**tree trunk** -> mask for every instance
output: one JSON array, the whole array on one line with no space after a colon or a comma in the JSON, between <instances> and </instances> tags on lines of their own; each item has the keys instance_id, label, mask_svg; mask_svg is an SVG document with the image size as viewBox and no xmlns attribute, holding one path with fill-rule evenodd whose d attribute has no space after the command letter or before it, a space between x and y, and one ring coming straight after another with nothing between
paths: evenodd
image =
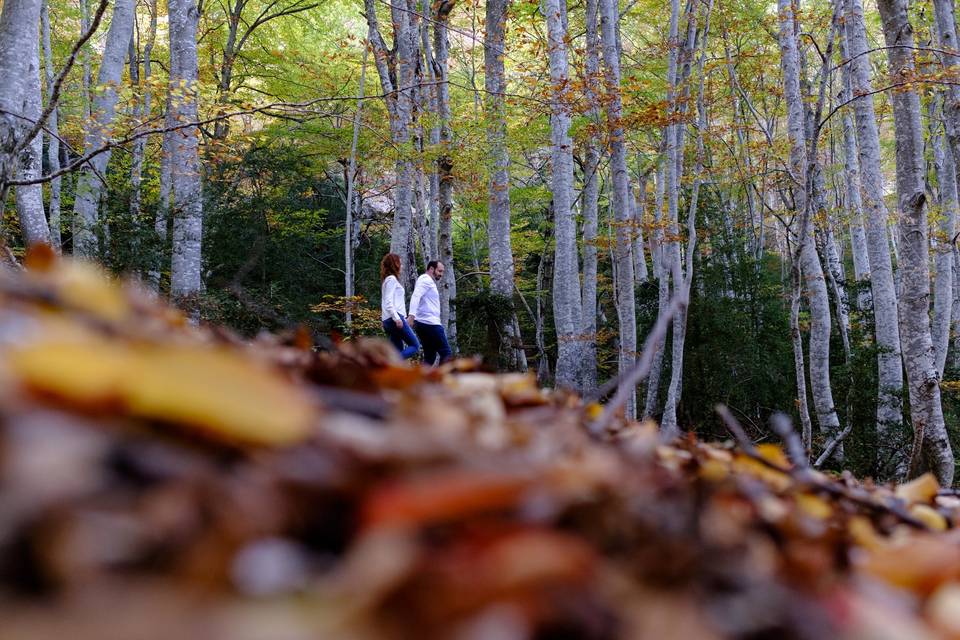
<instances>
[{"instance_id":1,"label":"tree trunk","mask_svg":"<svg viewBox=\"0 0 960 640\"><path fill-rule=\"evenodd\" d=\"M491 283L491 292L502 299L507 306L502 324L499 328L501 335L500 358L509 369L526 370L527 364L513 302L514 278L514 261L511 244L509 155L506 145L505 93L507 88L504 74L505 36L506 16L510 0L488 0L486 7L484 48L485 108L487 124L487 138L490 149L491 166L488 187L488 240Z\"/></svg>"},{"instance_id":2,"label":"tree trunk","mask_svg":"<svg viewBox=\"0 0 960 640\"><path fill-rule=\"evenodd\" d=\"M588 126L584 150L583 183L581 198L581 210L583 221L583 281L581 313L581 333L585 338L582 370L584 391L590 392L597 387L597 279L598 263L597 244L599 188L599 171L601 155L599 135L600 127L600 99L598 83L600 76L599 0L586 0L586 47L584 53L584 91L587 108Z\"/></svg>"},{"instance_id":3,"label":"tree trunk","mask_svg":"<svg viewBox=\"0 0 960 640\"><path fill-rule=\"evenodd\" d=\"M30 57L23 52L29 52L36 41L41 7L41 0L5 0L0 17L0 184L4 185L13 177L18 164L17 149L30 127L19 115L23 112L24 104L31 89L30 66Z\"/></svg>"},{"instance_id":4,"label":"tree trunk","mask_svg":"<svg viewBox=\"0 0 960 640\"><path fill-rule=\"evenodd\" d=\"M642 174L638 181L638 189L635 195L631 189L632 226L634 272L637 284L646 283L650 278L644 250L644 220L646 208L646 196L647 174Z\"/></svg>"},{"instance_id":5,"label":"tree trunk","mask_svg":"<svg viewBox=\"0 0 960 640\"><path fill-rule=\"evenodd\" d=\"M612 184L612 204L616 230L615 237L614 259L617 276L617 310L619 334L619 371L622 376L633 367L636 358L637 346L635 307L635 278L632 251L632 230L634 218L631 197L624 129L622 117L621 78L619 44L619 13L617 0L599 0L600 6L602 44L606 93L605 98L610 155L610 169ZM632 419L635 415L635 392L626 404L626 416Z\"/></svg>"},{"instance_id":6,"label":"tree trunk","mask_svg":"<svg viewBox=\"0 0 960 640\"><path fill-rule=\"evenodd\" d=\"M354 264L353 245L354 213L354 188L357 160L357 153L364 95L367 64L369 49L365 41L360 75L357 107L354 115L351 145L346 177L346 204L344 241L345 263L344 269L345 285L345 297L347 301L347 309L345 319L345 324L348 330L352 327L352 300L354 296Z\"/></svg>"},{"instance_id":7,"label":"tree trunk","mask_svg":"<svg viewBox=\"0 0 960 640\"><path fill-rule=\"evenodd\" d=\"M957 179L953 153L944 146L944 137L939 130L939 123L935 123L931 138L938 188L940 211L938 227L933 244L935 253L934 260L935 268L932 334L936 366L939 376L943 378L948 353L953 301L953 239L955 235L958 204Z\"/></svg>"},{"instance_id":8,"label":"tree trunk","mask_svg":"<svg viewBox=\"0 0 960 640\"><path fill-rule=\"evenodd\" d=\"M952 151L954 165L960 167L960 87L955 81L946 85L945 90L943 109L944 123L949 146ZM958 41L955 12L955 6L953 0L933 0L933 4L936 26L937 40L941 49L953 52L960 51L960 41ZM955 79L960 71L960 55L941 55L945 77Z\"/></svg>"},{"instance_id":9,"label":"tree trunk","mask_svg":"<svg viewBox=\"0 0 960 640\"><path fill-rule=\"evenodd\" d=\"M388 49L379 30L375 0L364 0L370 40L389 116L392 141L397 155L395 164L394 219L391 231L390 251L402 256L402 281L411 290L416 277L415 266L410 254L413 217L413 186L414 172L407 148L410 141L414 117L415 93L418 77L419 35L416 0L390 0L394 40L392 49Z\"/></svg>"},{"instance_id":10,"label":"tree trunk","mask_svg":"<svg viewBox=\"0 0 960 640\"><path fill-rule=\"evenodd\" d=\"M794 268L793 273L791 294L790 329L794 358L794 366L797 389L797 407L800 419L802 441L808 457L812 451L812 424L808 404L805 367L802 336L799 323L799 319L802 291L802 283L799 268Z\"/></svg>"},{"instance_id":11,"label":"tree trunk","mask_svg":"<svg viewBox=\"0 0 960 640\"><path fill-rule=\"evenodd\" d=\"M951 487L954 473L954 460L942 412L938 374L936 366L929 319L930 301L929 254L925 200L923 145L919 94L909 85L892 93L896 148L896 179L899 208L900 270L902 283L899 299L900 326L914 432L922 431L922 455L925 463L934 473L942 486ZM913 58L914 39L906 0L878 0L892 82L901 82L915 77Z\"/></svg>"},{"instance_id":12,"label":"tree trunk","mask_svg":"<svg viewBox=\"0 0 960 640\"><path fill-rule=\"evenodd\" d=\"M446 328L447 337L452 349L457 352L456 310L455 306L456 290L456 275L453 248L453 226L452 219L454 183L452 157L450 151L452 136L450 125L451 117L448 78L448 62L449 52L448 27L449 15L454 6L452 0L442 0L437 6L436 21L434 25L434 41L435 61L439 83L437 87L437 110L440 121L440 140L441 150L437 159L438 186L439 248L446 270L440 286L441 308L441 318Z\"/></svg>"},{"instance_id":13,"label":"tree trunk","mask_svg":"<svg viewBox=\"0 0 960 640\"><path fill-rule=\"evenodd\" d=\"M866 234L864 227L864 212L860 189L861 178L854 119L849 109L844 109L842 122L843 134L843 167L845 206L849 222L854 272L855 280L859 283L865 282L870 276L870 266ZM844 64L842 68L842 91L840 97L841 103L850 100L852 96L851 64ZM866 290L862 290L857 299L857 308L864 312L869 308L870 296ZM847 38L840 34L840 56L843 62L849 59Z\"/></svg>"},{"instance_id":14,"label":"tree trunk","mask_svg":"<svg viewBox=\"0 0 960 640\"><path fill-rule=\"evenodd\" d=\"M60 226L61 212L61 180L59 176L50 180L50 194L48 206L48 222L51 245L56 252L60 254L62 242ZM52 95L54 76L48 2L44 0L41 15L46 94L48 101ZM51 113L47 122L49 133L47 149L47 161L49 174L56 173L60 168L59 110L57 106Z\"/></svg>"},{"instance_id":15,"label":"tree trunk","mask_svg":"<svg viewBox=\"0 0 960 640\"><path fill-rule=\"evenodd\" d=\"M812 190L814 180L810 173L811 167L808 162L804 104L800 90L800 68L796 34L794 28L794 10L790 0L778 0L780 19L779 41L790 146L790 173L793 185L795 215L798 223L799 265L803 277L811 318L809 349L811 387L819 428L831 440L839 431L839 422L833 400L830 376L829 348L831 323L829 300L823 269L817 253L813 229L812 212L815 205ZM842 455L838 448L836 456Z\"/></svg>"},{"instance_id":16,"label":"tree trunk","mask_svg":"<svg viewBox=\"0 0 960 640\"><path fill-rule=\"evenodd\" d=\"M42 184L18 185L16 191L16 207L24 242L28 246L40 243L50 243L50 235L43 204ZM37 34L38 22L33 22L30 28L32 36L27 48L19 53L29 60L26 72L26 89L21 106L18 110L30 127L39 120L42 112L39 41ZM17 175L18 179L31 180L40 178L42 173L43 139L41 135L37 135L20 151Z\"/></svg>"},{"instance_id":17,"label":"tree trunk","mask_svg":"<svg viewBox=\"0 0 960 640\"><path fill-rule=\"evenodd\" d=\"M652 236L653 248L652 252L654 273L658 280L658 316L666 313L670 303L669 280L669 266L666 262L667 256L664 246L664 237L662 221L665 190L665 178L667 158L663 157L658 170L655 197L655 230ZM662 376L665 341L662 337L656 344L649 375L647 377L647 390L643 418L654 418L659 411L660 385ZM665 137L670 130L669 125L664 132ZM675 7L680 6L675 1Z\"/></svg>"},{"instance_id":18,"label":"tree trunk","mask_svg":"<svg viewBox=\"0 0 960 640\"><path fill-rule=\"evenodd\" d=\"M134 45L135 39L131 39L131 51L130 70L131 82L136 92L142 96L140 101L135 106L134 119L136 123L150 119L152 110L152 90L151 86L152 66L152 54L155 44L157 28L157 0L151 0L149 7L150 13L150 20L146 43L143 50L142 79L140 75L140 64L137 58L137 50ZM147 141L146 136L135 140L131 153L131 201L130 206L132 219L138 226L141 212L142 173Z\"/></svg>"},{"instance_id":19,"label":"tree trunk","mask_svg":"<svg viewBox=\"0 0 960 640\"><path fill-rule=\"evenodd\" d=\"M844 22L852 95L859 96L853 103L857 134L860 186L866 225L866 236L878 358L878 402L877 407L878 461L893 460L893 469L880 469L881 473L888 476L906 463L906 455L897 439L902 419L903 376L898 308L887 229L888 212L883 199L884 179L881 169L880 142L870 79L869 50L861 0L843 0L845 11Z\"/></svg>"},{"instance_id":20,"label":"tree trunk","mask_svg":"<svg viewBox=\"0 0 960 640\"><path fill-rule=\"evenodd\" d=\"M121 81L123 69L133 28L135 0L116 0L107 34L97 79L97 89L92 101L91 118L85 126L84 143L84 152L88 153L111 142L111 126L115 118L118 95L117 88ZM77 181L73 219L73 253L78 256L93 257L99 253L98 233L100 200L106 186L103 179L112 152L108 151L93 158L81 168Z\"/></svg>"},{"instance_id":21,"label":"tree trunk","mask_svg":"<svg viewBox=\"0 0 960 640\"><path fill-rule=\"evenodd\" d=\"M173 225L170 296L187 311L192 320L199 321L198 298L202 288L201 268L202 204L201 169L199 159L199 130L194 126L175 131L171 141L171 181ZM169 119L179 124L197 121L198 79L198 68L196 34L199 16L198 7L194 0L170 0L168 6L170 25L170 82L172 95Z\"/></svg>"},{"instance_id":22,"label":"tree trunk","mask_svg":"<svg viewBox=\"0 0 960 640\"><path fill-rule=\"evenodd\" d=\"M570 109L573 102L568 70L566 15L566 0L542 0L548 32L548 52L551 84L550 93L552 160L551 188L552 192L555 235L555 258L553 284L553 305L558 347L558 360L556 368L556 382L558 386L579 389L581 385L582 341L579 335L581 324L581 303L575 217L573 209L573 166L572 141L569 132L571 121Z\"/></svg>"}]
</instances>

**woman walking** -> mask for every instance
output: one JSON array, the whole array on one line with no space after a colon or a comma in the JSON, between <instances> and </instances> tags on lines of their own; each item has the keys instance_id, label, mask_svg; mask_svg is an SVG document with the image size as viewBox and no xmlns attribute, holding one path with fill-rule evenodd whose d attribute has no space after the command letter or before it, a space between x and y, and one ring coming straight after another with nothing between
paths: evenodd
<instances>
[{"instance_id":1,"label":"woman walking","mask_svg":"<svg viewBox=\"0 0 960 640\"><path fill-rule=\"evenodd\" d=\"M388 253L382 258L380 266L380 273L382 282L381 295L381 306L383 327L389 339L400 352L403 359L408 359L419 352L420 345L416 336L405 320L406 314L405 291L398 278L401 267L401 261L399 255L392 253Z\"/></svg>"}]
</instances>

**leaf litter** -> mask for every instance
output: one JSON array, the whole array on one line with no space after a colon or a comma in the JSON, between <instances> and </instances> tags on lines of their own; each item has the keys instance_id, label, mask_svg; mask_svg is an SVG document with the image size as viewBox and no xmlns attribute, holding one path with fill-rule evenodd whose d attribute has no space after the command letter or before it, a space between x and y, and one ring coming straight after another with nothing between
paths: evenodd
<instances>
[{"instance_id":1,"label":"leaf litter","mask_svg":"<svg viewBox=\"0 0 960 640\"><path fill-rule=\"evenodd\" d=\"M663 443L654 424L620 421L598 438L588 428L598 409L569 393L543 390L526 374L483 374L474 360L458 360L437 370L405 365L383 341L362 338L319 353L301 333L245 341L218 327L197 327L138 287L112 281L88 265L38 255L25 273L0 273L0 639L388 639L515 640L528 639L960 639L960 501L926 475L895 488L817 472L791 461L780 445L744 446L685 438Z\"/></svg>"}]
</instances>

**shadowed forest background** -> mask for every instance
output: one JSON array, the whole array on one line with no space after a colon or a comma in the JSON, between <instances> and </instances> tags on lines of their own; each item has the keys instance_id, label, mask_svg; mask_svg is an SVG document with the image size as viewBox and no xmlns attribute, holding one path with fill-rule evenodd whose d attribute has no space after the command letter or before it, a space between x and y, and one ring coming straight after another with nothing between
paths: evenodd
<instances>
[{"instance_id":1,"label":"shadowed forest background","mask_svg":"<svg viewBox=\"0 0 960 640\"><path fill-rule=\"evenodd\" d=\"M650 1L404 0L168 0L4 0L0 39L3 186L6 260L17 263L30 243L44 242L143 281L202 321L226 325L245 337L307 325L320 345L380 333L378 261L390 250L403 256L406 291L429 259L441 259L449 267L442 287L444 322L458 354L480 354L490 369L535 371L540 384L572 387L588 395L632 367L660 313L673 315L645 380L627 406L628 416L655 418L668 431L692 430L706 440L727 437L713 406L726 403L756 441L773 438L766 423L775 410L790 413L813 461L862 476L901 477L929 468L950 485L958 414L960 284L956 234L960 101L954 6L946 0L838 0L807 3L697 0ZM669 305L687 290L690 302L676 314Z\"/></svg>"}]
</instances>

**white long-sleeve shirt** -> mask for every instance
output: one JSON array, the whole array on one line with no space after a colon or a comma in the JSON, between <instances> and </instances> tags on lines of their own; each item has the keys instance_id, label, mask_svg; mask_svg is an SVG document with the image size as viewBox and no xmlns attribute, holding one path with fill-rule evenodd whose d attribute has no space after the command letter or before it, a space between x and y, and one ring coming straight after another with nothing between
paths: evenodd
<instances>
[{"instance_id":1,"label":"white long-sleeve shirt","mask_svg":"<svg viewBox=\"0 0 960 640\"><path fill-rule=\"evenodd\" d=\"M381 294L381 320L387 320L389 319L398 320L406 316L405 297L405 290L395 276L391 275L382 281Z\"/></svg>"},{"instance_id":2,"label":"white long-sleeve shirt","mask_svg":"<svg viewBox=\"0 0 960 640\"><path fill-rule=\"evenodd\" d=\"M410 309L417 322L430 325L441 325L439 292L435 280L428 274L422 274L417 280L411 299Z\"/></svg>"}]
</instances>

